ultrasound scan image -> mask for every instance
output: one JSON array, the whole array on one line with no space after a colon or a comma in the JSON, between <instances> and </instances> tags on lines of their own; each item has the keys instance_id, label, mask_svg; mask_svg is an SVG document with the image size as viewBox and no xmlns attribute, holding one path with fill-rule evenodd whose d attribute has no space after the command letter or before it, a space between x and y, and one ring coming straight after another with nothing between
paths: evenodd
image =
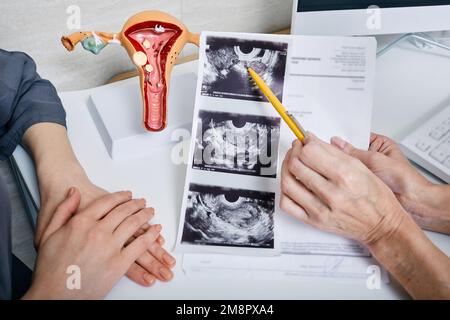
<instances>
[{"instance_id":1,"label":"ultrasound scan image","mask_svg":"<svg viewBox=\"0 0 450 320\"><path fill-rule=\"evenodd\" d=\"M191 184L189 190L182 237L181 242L185 244L236 247L264 248L269 249L274 248L274 223L273 219L275 199L275 194L271 193L238 189L231 189L213 186Z\"/></svg>"},{"instance_id":2,"label":"ultrasound scan image","mask_svg":"<svg viewBox=\"0 0 450 320\"><path fill-rule=\"evenodd\" d=\"M286 65L287 49L287 43L282 43L265 41L249 40L245 40L233 38L213 37L209 36L206 40L206 60L202 85L202 95L214 97L259 101L265 101L264 97L249 76L247 68L250 67L257 72L277 96L280 101L282 100L284 78Z\"/></svg>"},{"instance_id":3,"label":"ultrasound scan image","mask_svg":"<svg viewBox=\"0 0 450 320\"><path fill-rule=\"evenodd\" d=\"M194 169L246 175L260 176L272 178L276 178L279 137L280 133L280 119L276 118L259 116L206 111L202 110L199 113L193 165Z\"/></svg>"}]
</instances>

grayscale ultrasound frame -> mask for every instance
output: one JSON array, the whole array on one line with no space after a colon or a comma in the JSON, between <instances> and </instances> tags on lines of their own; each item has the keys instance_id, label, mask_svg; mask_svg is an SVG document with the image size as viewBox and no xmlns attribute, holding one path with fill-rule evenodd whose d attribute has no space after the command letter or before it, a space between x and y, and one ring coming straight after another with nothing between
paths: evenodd
<instances>
[{"instance_id":1,"label":"grayscale ultrasound frame","mask_svg":"<svg viewBox=\"0 0 450 320\"><path fill-rule=\"evenodd\" d=\"M244 175L258 176L270 178L276 178L277 167L278 163L278 150L280 134L280 118L252 115L223 112L203 110L199 110L198 116L198 120L202 124L197 127L198 131L196 136L194 158L192 164L193 169ZM203 139L206 131L213 129L212 124L225 126L226 121L232 121L233 125L237 125L249 124L261 129L268 129L267 133L265 137L267 144L266 146L259 145L263 141L258 141L258 151L256 164L251 168L243 168L243 165L239 166L237 161L239 150L236 151L234 158L234 167L230 168L223 164L213 163L206 163L203 152L208 146L208 142ZM261 163L262 152L271 161L268 163ZM253 132L258 139L263 132ZM264 169L269 170L274 174L263 174ZM236 133L229 133L232 137ZM222 150L226 158L226 151ZM227 134L226 129L222 134ZM245 153L247 158L248 153L247 150Z\"/></svg>"},{"instance_id":2,"label":"grayscale ultrasound frame","mask_svg":"<svg viewBox=\"0 0 450 320\"><path fill-rule=\"evenodd\" d=\"M261 249L273 249L275 244L274 235L274 223L275 201L275 193L240 189L228 188L216 186L195 184L191 183L189 187L189 192L188 197L207 195L221 196L221 195L241 198L245 198L247 201L251 200L256 204L261 204L264 208L270 210L268 212L271 225L271 230L267 235L268 237L266 242L258 244L252 243L250 239L248 243L237 243L224 238L222 242L213 242L201 239L201 235L207 233L207 230L202 229L195 232L191 230L198 227L199 229L198 222L204 222L200 217L197 222L196 218L198 215L194 208L188 206L186 209L181 241L182 244L210 246L235 247Z\"/></svg>"},{"instance_id":3,"label":"grayscale ultrasound frame","mask_svg":"<svg viewBox=\"0 0 450 320\"><path fill-rule=\"evenodd\" d=\"M266 81L266 82L281 102L282 101L285 73L287 62L287 57L288 43L268 41L243 39L225 37L207 36L206 41L208 49L206 49L207 65L210 68L205 68L202 83L201 95L210 97L258 101L267 101L259 90L251 81L245 68L250 66L265 80L269 77L274 82ZM238 47L260 49L264 52L268 51L277 53L278 58L276 64L270 68L271 70L266 76L258 66L262 64L251 65L241 61L234 50L236 46ZM207 80L211 75L212 72L219 78L215 81L211 82ZM242 62L247 67L239 69L239 73L234 67ZM225 76L223 70L230 71Z\"/></svg>"}]
</instances>

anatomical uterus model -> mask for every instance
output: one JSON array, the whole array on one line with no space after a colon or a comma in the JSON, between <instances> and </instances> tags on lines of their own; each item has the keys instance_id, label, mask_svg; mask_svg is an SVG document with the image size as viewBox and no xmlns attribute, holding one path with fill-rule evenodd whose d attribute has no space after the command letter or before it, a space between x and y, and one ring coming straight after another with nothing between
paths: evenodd
<instances>
[{"instance_id":1,"label":"anatomical uterus model","mask_svg":"<svg viewBox=\"0 0 450 320\"><path fill-rule=\"evenodd\" d=\"M97 54L110 43L116 43L124 46L133 62L136 66L139 73L141 90L143 102L143 119L144 127L149 131L155 132L162 131L167 125L167 100L171 70L176 60L186 43L191 43L199 45L199 35L190 33L184 25L174 17L160 11L145 11L137 14L128 19L120 33L92 32L76 32L68 36L63 36L61 40L67 50L72 51L80 41L84 49Z\"/></svg>"}]
</instances>

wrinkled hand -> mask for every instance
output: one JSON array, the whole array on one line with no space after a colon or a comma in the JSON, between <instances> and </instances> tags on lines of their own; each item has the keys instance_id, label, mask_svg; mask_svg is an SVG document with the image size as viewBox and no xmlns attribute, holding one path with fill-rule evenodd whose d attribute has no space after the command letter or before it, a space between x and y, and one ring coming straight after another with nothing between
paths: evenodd
<instances>
[{"instance_id":1,"label":"wrinkled hand","mask_svg":"<svg viewBox=\"0 0 450 320\"><path fill-rule=\"evenodd\" d=\"M33 299L96 299L103 298L130 267L139 257L154 246L161 230L161 225L153 225L144 233L132 241L128 241L153 214L153 210L142 206L142 200L132 200L130 192L119 192L105 195L95 200L84 209L79 209L81 198L80 192L75 188L71 188L67 197L56 209L41 237L40 248L34 275L34 280L32 286L24 298ZM77 289L71 289L67 287L67 280L69 276L67 272L69 266L78 266L81 287Z\"/></svg>"},{"instance_id":2,"label":"wrinkled hand","mask_svg":"<svg viewBox=\"0 0 450 320\"><path fill-rule=\"evenodd\" d=\"M71 174L69 179L63 177L52 185L41 186L41 209L38 218L38 223L35 238L35 246L40 251L41 239L47 228L50 220L58 205L64 199L66 191L72 186L76 186L79 190L81 199L78 210L84 210L95 201L108 194L106 191L91 183L87 177L83 174L77 175ZM126 274L130 279L139 284L145 286L149 286L155 283L156 279L163 281L168 281L173 278L173 274L171 270L175 265L176 261L162 246L165 242L163 237L160 235L155 243L132 264ZM142 234L147 231L150 226L146 223L128 240L131 241ZM140 205L143 209L146 202L141 200Z\"/></svg>"},{"instance_id":3,"label":"wrinkled hand","mask_svg":"<svg viewBox=\"0 0 450 320\"><path fill-rule=\"evenodd\" d=\"M358 159L362 162L376 175L387 184L397 197L400 202L408 209L409 205L418 201L417 196L421 194L430 183L413 167L403 154L397 144L392 140L382 135L372 134L371 137L370 146L368 151L357 149L345 141L336 137L331 139L331 143L349 155Z\"/></svg>"},{"instance_id":4,"label":"wrinkled hand","mask_svg":"<svg viewBox=\"0 0 450 320\"><path fill-rule=\"evenodd\" d=\"M348 237L356 240L364 244L369 245L387 236L398 228L406 214L389 188L359 160L343 152L337 148L320 140L320 139L309 133L303 144L298 141L294 142L292 149L288 152L283 163L281 182L282 193L280 206L283 210L304 222L320 229Z\"/></svg>"},{"instance_id":5,"label":"wrinkled hand","mask_svg":"<svg viewBox=\"0 0 450 320\"><path fill-rule=\"evenodd\" d=\"M450 233L450 216L448 196L450 190L444 186L436 185L431 183L414 168L405 157L396 143L392 140L386 137L372 133L369 150L367 151L356 149L350 144L339 138L332 138L331 143L346 153L360 160L376 175L390 187L405 210L409 212L419 225L423 228L448 234Z\"/></svg>"}]
</instances>

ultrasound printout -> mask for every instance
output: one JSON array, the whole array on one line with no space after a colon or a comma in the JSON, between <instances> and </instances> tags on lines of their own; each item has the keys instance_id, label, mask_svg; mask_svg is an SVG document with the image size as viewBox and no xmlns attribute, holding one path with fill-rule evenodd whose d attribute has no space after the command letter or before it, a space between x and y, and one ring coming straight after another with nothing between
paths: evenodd
<instances>
[{"instance_id":1,"label":"ultrasound printout","mask_svg":"<svg viewBox=\"0 0 450 320\"><path fill-rule=\"evenodd\" d=\"M289 42L272 35L262 35L206 32L201 35L200 46L198 81L188 166L177 238L177 251L195 253L220 253L244 255L271 256L278 254L275 214L279 197L279 189L277 178L281 125L281 119L271 105L262 95L249 76L247 67L254 68L282 101Z\"/></svg>"},{"instance_id":2,"label":"ultrasound printout","mask_svg":"<svg viewBox=\"0 0 450 320\"><path fill-rule=\"evenodd\" d=\"M199 245L229 246L263 248L274 248L274 227L273 218L275 203L275 194L271 193L191 184L189 189L185 219L183 231L182 242Z\"/></svg>"},{"instance_id":3,"label":"ultrasound printout","mask_svg":"<svg viewBox=\"0 0 450 320\"><path fill-rule=\"evenodd\" d=\"M276 168L278 153L278 144L280 132L280 118L267 117L200 110L198 119L197 136L195 142L195 147L193 167L195 169L258 176L276 177Z\"/></svg>"},{"instance_id":4,"label":"ultrasound printout","mask_svg":"<svg viewBox=\"0 0 450 320\"><path fill-rule=\"evenodd\" d=\"M206 57L201 94L207 96L222 98L237 99L244 99L258 101L265 101L260 91L249 79L247 68L250 67L257 72L282 102L283 89L287 55L287 44L268 41L262 41L223 37L208 36L206 40Z\"/></svg>"}]
</instances>

